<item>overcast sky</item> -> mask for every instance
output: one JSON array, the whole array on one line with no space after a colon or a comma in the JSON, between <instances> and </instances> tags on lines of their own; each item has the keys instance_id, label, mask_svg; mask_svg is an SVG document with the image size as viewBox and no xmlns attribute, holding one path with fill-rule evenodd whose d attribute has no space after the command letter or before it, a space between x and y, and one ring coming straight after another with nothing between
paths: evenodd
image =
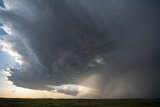
<instances>
[{"instance_id":1,"label":"overcast sky","mask_svg":"<svg viewBox=\"0 0 160 107\"><path fill-rule=\"evenodd\" d=\"M5 1L0 0L0 80L0 97L9 97L9 93L13 93L12 97L46 97L77 98L155 98L160 97L160 86L159 82L160 70L160 21L160 2L157 0L3 0ZM23 93L17 93L19 89ZM26 96L22 96L25 92ZM30 96L26 95L30 92Z\"/></svg>"}]
</instances>

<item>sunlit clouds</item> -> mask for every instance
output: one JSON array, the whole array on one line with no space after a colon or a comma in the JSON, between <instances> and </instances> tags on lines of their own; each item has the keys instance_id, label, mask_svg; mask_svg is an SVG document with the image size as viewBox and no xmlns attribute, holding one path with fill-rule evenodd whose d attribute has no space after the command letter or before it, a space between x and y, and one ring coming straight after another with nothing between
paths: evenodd
<instances>
[{"instance_id":1,"label":"sunlit clouds","mask_svg":"<svg viewBox=\"0 0 160 107\"><path fill-rule=\"evenodd\" d=\"M7 35L11 35L12 33L11 28L7 25L3 24L5 25L1 26L2 29L7 33L9 34Z\"/></svg>"},{"instance_id":2,"label":"sunlit clouds","mask_svg":"<svg viewBox=\"0 0 160 107\"><path fill-rule=\"evenodd\" d=\"M52 88L52 92L65 93L63 94L75 96L80 96L84 95L84 96L88 94L90 92L96 92L96 89L95 91L92 89L88 87L78 85L70 84L65 84L67 85L54 86L50 86L48 87Z\"/></svg>"},{"instance_id":3,"label":"sunlit clouds","mask_svg":"<svg viewBox=\"0 0 160 107\"><path fill-rule=\"evenodd\" d=\"M10 55L15 61L16 62L21 65L22 65L23 62L22 59L21 55L16 52L13 48L12 44L7 42L8 41L6 41L2 39L0 39L0 47L1 51L3 51Z\"/></svg>"}]
</instances>

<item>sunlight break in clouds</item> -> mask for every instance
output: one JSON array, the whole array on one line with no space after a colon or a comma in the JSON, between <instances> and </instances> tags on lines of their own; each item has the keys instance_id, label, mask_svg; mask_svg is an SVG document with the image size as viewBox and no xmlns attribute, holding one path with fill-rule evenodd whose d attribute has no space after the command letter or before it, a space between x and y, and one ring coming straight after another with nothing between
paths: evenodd
<instances>
[{"instance_id":1,"label":"sunlight break in clouds","mask_svg":"<svg viewBox=\"0 0 160 107\"><path fill-rule=\"evenodd\" d=\"M7 33L9 34L7 35L11 35L12 33L11 28L7 25L3 24L5 25L1 26L2 29Z\"/></svg>"},{"instance_id":2,"label":"sunlight break in clouds","mask_svg":"<svg viewBox=\"0 0 160 107\"><path fill-rule=\"evenodd\" d=\"M12 44L11 44L7 42L4 41L6 40L0 39L0 49L10 55L15 61L16 62L21 65L23 64L22 58L21 55L16 52L13 48Z\"/></svg>"}]
</instances>

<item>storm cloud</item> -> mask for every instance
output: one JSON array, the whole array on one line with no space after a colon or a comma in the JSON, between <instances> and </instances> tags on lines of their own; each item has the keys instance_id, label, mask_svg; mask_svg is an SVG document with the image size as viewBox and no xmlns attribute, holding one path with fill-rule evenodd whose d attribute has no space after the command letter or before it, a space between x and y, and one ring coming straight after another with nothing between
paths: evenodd
<instances>
[{"instance_id":1,"label":"storm cloud","mask_svg":"<svg viewBox=\"0 0 160 107\"><path fill-rule=\"evenodd\" d=\"M68 84L82 85L97 89L98 93L97 98L111 98L118 97L122 98L129 97L160 97L159 89L160 90L159 80L160 71L160 40L159 36L160 32L158 28L160 24L159 22L160 14L159 8L160 2L148 0L120 0L122 1L116 0L62 0L5 0L4 2L5 8L0 10L0 22L10 28L10 34L6 31L9 35L1 41L9 43L13 50L19 54L19 60L23 62L18 64L20 65L14 68L10 68L11 74L8 78L11 81L17 86L33 89L44 90L53 90L55 89L47 86L56 86ZM57 92L73 95L78 95L79 89L76 87L64 89L63 87L58 87ZM97 75L97 78L92 78L93 75ZM91 81L87 79L91 77Z\"/></svg>"}]
</instances>

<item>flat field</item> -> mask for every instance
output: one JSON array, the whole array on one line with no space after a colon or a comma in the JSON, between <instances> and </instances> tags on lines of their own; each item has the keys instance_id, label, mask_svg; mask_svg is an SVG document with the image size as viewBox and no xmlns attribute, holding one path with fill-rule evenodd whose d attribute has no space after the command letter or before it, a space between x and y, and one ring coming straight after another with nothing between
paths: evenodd
<instances>
[{"instance_id":1,"label":"flat field","mask_svg":"<svg viewBox=\"0 0 160 107\"><path fill-rule=\"evenodd\" d=\"M20 99L4 98L0 98L0 107L160 107L160 99Z\"/></svg>"}]
</instances>

